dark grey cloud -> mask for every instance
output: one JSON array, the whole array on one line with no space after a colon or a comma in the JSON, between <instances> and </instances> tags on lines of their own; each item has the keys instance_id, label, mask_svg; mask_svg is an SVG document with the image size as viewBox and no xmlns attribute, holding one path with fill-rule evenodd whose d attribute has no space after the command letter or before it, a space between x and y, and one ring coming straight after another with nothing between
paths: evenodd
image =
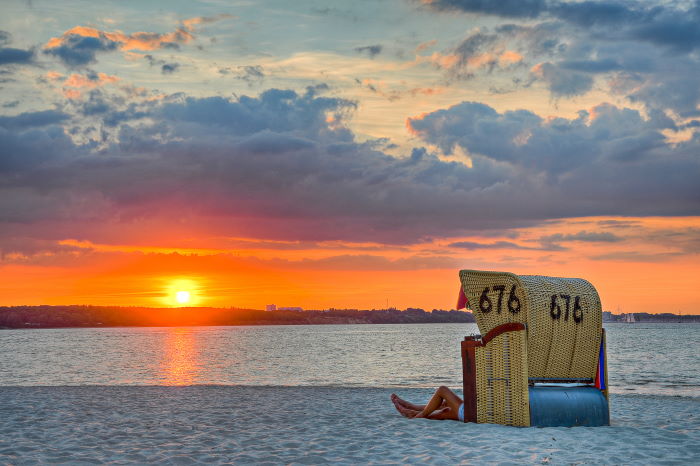
<instances>
[{"instance_id":1,"label":"dark grey cloud","mask_svg":"<svg viewBox=\"0 0 700 466\"><path fill-rule=\"evenodd\" d=\"M515 243L508 241L498 241L491 243L481 243L469 241L461 241L448 244L449 247L471 250L509 249L542 251L566 251L568 248L561 246L557 241L541 241L540 246L528 246Z\"/></svg>"},{"instance_id":2,"label":"dark grey cloud","mask_svg":"<svg viewBox=\"0 0 700 466\"><path fill-rule=\"evenodd\" d=\"M241 67L242 73L236 77L250 83L256 82L260 82L264 79L265 75L262 67L258 65L249 65Z\"/></svg>"},{"instance_id":3,"label":"dark grey cloud","mask_svg":"<svg viewBox=\"0 0 700 466\"><path fill-rule=\"evenodd\" d=\"M377 44L368 46L358 47L353 50L361 54L367 54L371 58L373 58L381 53L383 49L382 45Z\"/></svg>"},{"instance_id":4,"label":"dark grey cloud","mask_svg":"<svg viewBox=\"0 0 700 466\"><path fill-rule=\"evenodd\" d=\"M622 69L622 65L614 58L608 57L603 59L581 60L566 60L559 63L559 67L570 70L591 73L605 73Z\"/></svg>"},{"instance_id":5,"label":"dark grey cloud","mask_svg":"<svg viewBox=\"0 0 700 466\"><path fill-rule=\"evenodd\" d=\"M485 104L467 102L408 121L409 128L426 142L437 145L448 155L458 146L473 157L473 165L499 163L508 183L518 183L524 191L543 194L551 188L560 191L560 201L571 206L570 213L562 216L580 216L593 211L603 214L651 215L653 210L667 216L673 209L688 214L697 210L700 199L700 189L693 179L700 175L700 162L696 155L700 149L700 139L697 135L691 140L674 147L666 143L661 131L674 125L662 115L645 120L636 110L622 109L609 105L599 105L590 113L581 111L578 118L545 120L531 112L523 110L500 113ZM533 182L538 175L542 177L543 185L521 186L526 181ZM551 199L536 197L527 202L551 204ZM606 208L603 198L610 203Z\"/></svg>"},{"instance_id":6,"label":"dark grey cloud","mask_svg":"<svg viewBox=\"0 0 700 466\"><path fill-rule=\"evenodd\" d=\"M318 97L308 92L301 96L290 90L269 89L258 98L243 96L236 102L220 97L195 98L189 97L180 102L166 102L158 111L158 116L169 120L211 125L212 131L226 131L230 134L240 135L251 134L266 130L277 132L303 131L317 132L327 129L326 112L332 112L338 117L355 108L355 103L347 100L335 98Z\"/></svg>"},{"instance_id":7,"label":"dark grey cloud","mask_svg":"<svg viewBox=\"0 0 700 466\"><path fill-rule=\"evenodd\" d=\"M469 13L484 14L506 17L519 18L533 18L539 16L547 7L547 2L544 0L503 0L499 1L481 0L431 0L427 5L432 9L440 11L460 11Z\"/></svg>"},{"instance_id":8,"label":"dark grey cloud","mask_svg":"<svg viewBox=\"0 0 700 466\"><path fill-rule=\"evenodd\" d=\"M44 53L59 58L67 67L80 67L96 62L96 54L99 52L106 52L116 50L119 43L109 39L101 33L99 37L88 37L76 34L70 34L64 37L60 45L45 48Z\"/></svg>"},{"instance_id":9,"label":"dark grey cloud","mask_svg":"<svg viewBox=\"0 0 700 466\"><path fill-rule=\"evenodd\" d=\"M185 222L205 221L212 232L272 238L315 241L332 239L405 243L484 230L529 226L547 219L594 215L697 215L700 198L698 190L698 139L674 147L666 146L655 122L643 120L638 112L605 105L576 119L546 121L527 111L500 113L482 104L464 104L409 121L411 129L426 142L451 150L457 144L473 155L473 166L442 160L425 148L416 148L404 158L392 158L381 151L381 143L359 143L343 123L356 105L348 100L319 96L314 88L304 93L272 88L257 97L242 96L237 101L218 97L196 98L178 94L137 106L97 93L92 107L75 107L89 121L112 134L104 141L77 142L67 136L75 119L43 127L7 120L0 134L3 166L0 178L0 219L13 219L31 229L34 222L63 221L62 238L73 228L84 228L79 219L112 221L111 232L144 219ZM554 241L535 249L562 249ZM497 247L463 243L462 248Z\"/></svg>"},{"instance_id":10,"label":"dark grey cloud","mask_svg":"<svg viewBox=\"0 0 700 466\"><path fill-rule=\"evenodd\" d=\"M27 64L33 62L34 58L34 49L26 50L19 49L13 48L0 48L0 66L4 65L13 64Z\"/></svg>"},{"instance_id":11,"label":"dark grey cloud","mask_svg":"<svg viewBox=\"0 0 700 466\"><path fill-rule=\"evenodd\" d=\"M470 250L493 249L536 249L517 244L512 242L506 241L499 241L491 243L482 243L467 241L460 241L448 244L448 247L450 247Z\"/></svg>"},{"instance_id":12,"label":"dark grey cloud","mask_svg":"<svg viewBox=\"0 0 700 466\"><path fill-rule=\"evenodd\" d=\"M148 62L151 67L156 66L160 66L162 74L171 74L176 72L180 69L180 64L175 62L168 62L162 59L155 58L152 54L147 54L143 57Z\"/></svg>"},{"instance_id":13,"label":"dark grey cloud","mask_svg":"<svg viewBox=\"0 0 700 466\"><path fill-rule=\"evenodd\" d=\"M687 52L698 49L700 45L700 31L697 26L700 19L700 2L696 0L693 7L688 10L668 8L655 8L647 11L643 20L633 24L629 31L629 36L642 41L647 41L659 45L666 46L676 51Z\"/></svg>"},{"instance_id":14,"label":"dark grey cloud","mask_svg":"<svg viewBox=\"0 0 700 466\"><path fill-rule=\"evenodd\" d=\"M486 69L492 70L496 67L498 53L505 48L518 51L523 57L522 67L512 70L512 87L500 85L491 87L493 93L505 93L540 82L546 86L554 98L569 98L583 95L596 88L645 106L649 112L666 112L670 110L684 118L696 118L700 116L700 88L695 77L700 74L700 56L693 52L671 50L652 41L642 41L634 37L627 26L592 26L588 28L577 28L559 20L530 24L504 24L488 29L483 28L472 33L456 47L445 52L459 56L459 66L449 72L449 77L466 78L473 77L474 71L464 67L470 57L489 52L493 58Z\"/></svg>"},{"instance_id":15,"label":"dark grey cloud","mask_svg":"<svg viewBox=\"0 0 700 466\"><path fill-rule=\"evenodd\" d=\"M640 102L650 109L670 109L685 118L695 118L700 117L700 87L695 79L700 72L700 60L696 57L687 57L672 59L665 57L658 57L656 63L657 69L648 74L634 73L620 73L614 79L623 86L627 85L628 92L623 92L633 102Z\"/></svg>"},{"instance_id":16,"label":"dark grey cloud","mask_svg":"<svg viewBox=\"0 0 700 466\"><path fill-rule=\"evenodd\" d=\"M570 97L584 94L591 90L593 86L593 78L587 74L569 71L560 67L555 66L550 63L542 63L537 66L536 71L538 78L546 82L551 93L557 97Z\"/></svg>"},{"instance_id":17,"label":"dark grey cloud","mask_svg":"<svg viewBox=\"0 0 700 466\"><path fill-rule=\"evenodd\" d=\"M80 256L81 249L74 246L58 244L54 241L37 238L19 237L3 234L5 232L0 232L0 261L5 263L34 264L65 266L66 260L74 259Z\"/></svg>"},{"instance_id":18,"label":"dark grey cloud","mask_svg":"<svg viewBox=\"0 0 700 466\"><path fill-rule=\"evenodd\" d=\"M241 97L238 102L216 97L199 99L175 96L142 111L158 123L142 123L126 118L118 125L115 144L94 154L92 143L76 145L61 131L61 144L38 143L51 139L47 131L31 134L29 130L7 134L5 160L25 161L21 166L8 166L0 180L0 195L6 202L0 206L0 216L29 222L50 219L70 222L90 214L127 219L146 216L172 218L173 213L212 217L212 228L241 230L265 236L299 239L367 239L406 242L446 230L464 229L464 220L451 214L466 202L462 185L495 178L485 169L477 177L460 163L443 162L423 149L415 150L410 159L398 160L381 153L370 143L357 143L342 122L355 103L345 100L271 89L257 98ZM501 221L497 218L483 219L478 228L496 228ZM26 154L41 154L41 158L27 158ZM87 115L93 122L100 114ZM105 115L126 109L114 108Z\"/></svg>"},{"instance_id":19,"label":"dark grey cloud","mask_svg":"<svg viewBox=\"0 0 700 466\"><path fill-rule=\"evenodd\" d=\"M553 234L540 237L539 240L544 243L556 243L576 241L581 242L603 242L605 243L618 242L623 240L623 238L610 232L595 232L581 231L573 234Z\"/></svg>"},{"instance_id":20,"label":"dark grey cloud","mask_svg":"<svg viewBox=\"0 0 700 466\"><path fill-rule=\"evenodd\" d=\"M645 5L640 3L636 6L641 9L634 9L629 2L615 1L604 1L551 2L548 2L546 12L555 17L583 27L590 27L599 25L620 27L622 25L631 24L650 19L649 15L655 14L644 10Z\"/></svg>"},{"instance_id":21,"label":"dark grey cloud","mask_svg":"<svg viewBox=\"0 0 700 466\"><path fill-rule=\"evenodd\" d=\"M508 38L513 40L514 44L518 44L521 48L529 52L534 56L551 56L565 53L567 49L567 36L570 32L568 27L563 23L559 21L549 21L537 23L533 25L522 25L510 23L503 24L495 27L494 32L502 38Z\"/></svg>"},{"instance_id":22,"label":"dark grey cloud","mask_svg":"<svg viewBox=\"0 0 700 466\"><path fill-rule=\"evenodd\" d=\"M223 75L230 75L237 79L244 81L250 86L258 85L262 83L266 75L262 66L258 65L248 65L244 66L239 66L235 68L227 67L219 69L219 73Z\"/></svg>"},{"instance_id":23,"label":"dark grey cloud","mask_svg":"<svg viewBox=\"0 0 700 466\"><path fill-rule=\"evenodd\" d=\"M46 111L27 112L19 114L15 116L0 116L0 127L10 130L24 129L28 128L45 126L59 123L69 118L69 115L61 111L55 110L44 110Z\"/></svg>"},{"instance_id":24,"label":"dark grey cloud","mask_svg":"<svg viewBox=\"0 0 700 466\"><path fill-rule=\"evenodd\" d=\"M606 228L626 229L640 227L640 222L635 220L620 220L609 219L605 220L601 220L596 222L598 226Z\"/></svg>"},{"instance_id":25,"label":"dark grey cloud","mask_svg":"<svg viewBox=\"0 0 700 466\"><path fill-rule=\"evenodd\" d=\"M571 97L584 94L593 88L594 84L632 101L642 103L650 110L671 110L683 117L694 117L700 114L700 87L694 77L700 73L700 58L695 54L677 53L650 43L619 36L609 38L588 30L574 31L537 25L506 28L501 35L514 43L521 44L521 51L535 64L531 78L545 83L554 97ZM542 45L546 30L552 31L550 38L553 43L559 44L548 50ZM530 79L525 85L533 83Z\"/></svg>"},{"instance_id":26,"label":"dark grey cloud","mask_svg":"<svg viewBox=\"0 0 700 466\"><path fill-rule=\"evenodd\" d=\"M460 69L466 69L469 59L484 52L489 50L498 39L497 34L489 34L477 31L472 33L458 44L451 52L458 57L458 62L455 68L456 74L461 77L472 77L471 71L467 71L466 74L460 74ZM495 56L492 62L484 65L487 70L491 71L497 63Z\"/></svg>"},{"instance_id":27,"label":"dark grey cloud","mask_svg":"<svg viewBox=\"0 0 700 466\"><path fill-rule=\"evenodd\" d=\"M609 253L591 256L590 259L600 261L613 261L628 262L651 263L659 263L666 262L675 258L685 256L684 252L651 253L649 253L642 251L619 251Z\"/></svg>"},{"instance_id":28,"label":"dark grey cloud","mask_svg":"<svg viewBox=\"0 0 700 466\"><path fill-rule=\"evenodd\" d=\"M655 245L663 245L667 248L681 252L685 254L689 254L693 255L700 254L700 228L684 227L672 229L668 228L648 231L640 230L637 237L643 241Z\"/></svg>"},{"instance_id":29,"label":"dark grey cloud","mask_svg":"<svg viewBox=\"0 0 700 466\"><path fill-rule=\"evenodd\" d=\"M15 48L7 47L12 41L12 36L9 32L0 30L0 66L15 64L29 64L34 61L35 51L33 48L27 50Z\"/></svg>"},{"instance_id":30,"label":"dark grey cloud","mask_svg":"<svg viewBox=\"0 0 700 466\"><path fill-rule=\"evenodd\" d=\"M489 46L495 42L498 38L496 35L477 32L472 34L465 39L455 48L455 51L463 61L481 52L485 46Z\"/></svg>"},{"instance_id":31,"label":"dark grey cloud","mask_svg":"<svg viewBox=\"0 0 700 466\"><path fill-rule=\"evenodd\" d=\"M55 126L42 127L39 125L21 122L5 126L0 123L0 194L0 223L9 219L19 219L36 220L42 215L47 215L51 208L48 204L38 200L51 199L46 190L42 191L40 185L35 185L33 189L23 185L25 175L40 170L43 165L53 162L63 163L75 148L71 140L61 127ZM50 191L55 180L48 179L45 186ZM50 204L55 207L59 203L58 199L53 199Z\"/></svg>"},{"instance_id":32,"label":"dark grey cloud","mask_svg":"<svg viewBox=\"0 0 700 466\"><path fill-rule=\"evenodd\" d=\"M180 65L177 63L165 63L161 66L161 70L162 74L171 74L175 72L179 69Z\"/></svg>"},{"instance_id":33,"label":"dark grey cloud","mask_svg":"<svg viewBox=\"0 0 700 466\"><path fill-rule=\"evenodd\" d=\"M593 33L605 39L632 39L648 42L680 51L688 52L700 47L700 30L697 26L700 19L700 2L696 0L690 3L684 2L629 2L621 0L583 1L512 0L504 1L472 0L434 0L427 4L429 8L438 11L458 11L469 13L493 15L505 18L518 18L522 19L543 18L560 20L577 27L589 29Z\"/></svg>"}]
</instances>

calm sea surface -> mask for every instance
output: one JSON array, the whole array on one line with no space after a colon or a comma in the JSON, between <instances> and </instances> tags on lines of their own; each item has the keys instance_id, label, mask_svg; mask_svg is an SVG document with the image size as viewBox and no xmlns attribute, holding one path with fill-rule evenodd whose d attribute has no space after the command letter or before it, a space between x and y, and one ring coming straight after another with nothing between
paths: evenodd
<instances>
[{"instance_id":1,"label":"calm sea surface","mask_svg":"<svg viewBox=\"0 0 700 466\"><path fill-rule=\"evenodd\" d=\"M458 345L463 336L477 332L476 324L425 324L421 325L350 325L223 327L0 330L0 385L176 385L180 384L365 386L382 387L434 387L438 385L461 387L461 366ZM607 324L611 392L667 395L700 396L700 325L694 324Z\"/></svg>"}]
</instances>

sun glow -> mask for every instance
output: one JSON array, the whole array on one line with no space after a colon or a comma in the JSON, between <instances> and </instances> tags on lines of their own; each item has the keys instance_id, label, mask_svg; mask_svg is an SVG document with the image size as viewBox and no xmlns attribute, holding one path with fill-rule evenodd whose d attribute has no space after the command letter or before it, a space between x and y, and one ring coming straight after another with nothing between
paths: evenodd
<instances>
[{"instance_id":1,"label":"sun glow","mask_svg":"<svg viewBox=\"0 0 700 466\"><path fill-rule=\"evenodd\" d=\"M169 306L198 306L202 300L202 290L199 283L189 278L176 278L167 280L163 297L163 303Z\"/></svg>"},{"instance_id":2,"label":"sun glow","mask_svg":"<svg viewBox=\"0 0 700 466\"><path fill-rule=\"evenodd\" d=\"M191 296L189 291L177 291L175 295L176 301L180 304L185 304L189 303L190 299Z\"/></svg>"}]
</instances>

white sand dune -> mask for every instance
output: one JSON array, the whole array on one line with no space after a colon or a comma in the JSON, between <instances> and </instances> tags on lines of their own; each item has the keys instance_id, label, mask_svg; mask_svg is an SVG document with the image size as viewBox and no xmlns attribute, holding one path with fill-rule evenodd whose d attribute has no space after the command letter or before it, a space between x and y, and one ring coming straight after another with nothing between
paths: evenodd
<instances>
[{"instance_id":1,"label":"white sand dune","mask_svg":"<svg viewBox=\"0 0 700 466\"><path fill-rule=\"evenodd\" d=\"M414 463L451 464L459 463L616 464L690 464L700 459L700 398L680 398L631 395L619 395L612 398L612 426L599 428L512 428L494 425L463 424L451 421L408 420L396 413L388 397L392 390L363 388L202 386L184 387L90 387L0 387L0 464L52 463L91 464L103 462L188 464L197 463L315 464L320 463ZM420 389L397 390L400 395L412 401L424 401L431 391Z\"/></svg>"}]
</instances>

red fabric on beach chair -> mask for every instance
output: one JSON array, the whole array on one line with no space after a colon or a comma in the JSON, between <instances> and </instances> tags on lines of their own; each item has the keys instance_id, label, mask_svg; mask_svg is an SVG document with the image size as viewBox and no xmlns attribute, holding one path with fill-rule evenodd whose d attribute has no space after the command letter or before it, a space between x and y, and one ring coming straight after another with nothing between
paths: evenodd
<instances>
[{"instance_id":1,"label":"red fabric on beach chair","mask_svg":"<svg viewBox=\"0 0 700 466\"><path fill-rule=\"evenodd\" d=\"M468 299L461 285L460 285L458 298L456 310L461 310L459 309L467 308L466 307L468 303Z\"/></svg>"}]
</instances>

